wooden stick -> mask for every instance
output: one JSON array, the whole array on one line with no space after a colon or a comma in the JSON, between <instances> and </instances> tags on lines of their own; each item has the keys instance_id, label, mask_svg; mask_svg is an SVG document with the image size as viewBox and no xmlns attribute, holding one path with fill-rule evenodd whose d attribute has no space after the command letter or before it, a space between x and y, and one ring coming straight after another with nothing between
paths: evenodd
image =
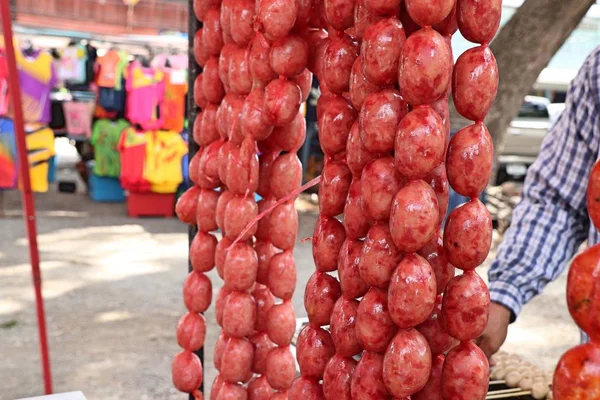
<instances>
[{"instance_id":1,"label":"wooden stick","mask_svg":"<svg viewBox=\"0 0 600 400\"><path fill-rule=\"evenodd\" d=\"M517 388L516 391L512 389L507 389L507 391L509 390L513 390L512 392L498 391L489 393L486 397L486 400L490 400L505 399L514 398L522 396L526 396L531 395L532 391L520 391L520 388Z\"/></svg>"},{"instance_id":2,"label":"wooden stick","mask_svg":"<svg viewBox=\"0 0 600 400\"><path fill-rule=\"evenodd\" d=\"M494 385L505 384L506 381L504 380L496 380L494 381L490 381L489 385Z\"/></svg>"}]
</instances>

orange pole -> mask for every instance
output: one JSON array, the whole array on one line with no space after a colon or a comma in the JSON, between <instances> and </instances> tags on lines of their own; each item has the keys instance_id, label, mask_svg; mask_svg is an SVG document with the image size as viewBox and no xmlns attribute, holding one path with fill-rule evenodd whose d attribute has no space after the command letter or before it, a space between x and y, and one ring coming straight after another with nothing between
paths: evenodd
<instances>
[{"instance_id":1,"label":"orange pole","mask_svg":"<svg viewBox=\"0 0 600 400\"><path fill-rule=\"evenodd\" d=\"M42 363L42 368L45 392L47 394L52 394L52 385L49 354L47 338L43 296L41 286L42 280L41 276L39 254L37 242L35 207L31 187L27 154L21 96L14 46L9 0L0 0L0 14L5 42L9 75L9 89L14 111L14 122L18 155L18 161L22 186L21 192L24 206L24 214L29 243L30 258L32 269L32 276L35 294Z\"/></svg>"}]
</instances>

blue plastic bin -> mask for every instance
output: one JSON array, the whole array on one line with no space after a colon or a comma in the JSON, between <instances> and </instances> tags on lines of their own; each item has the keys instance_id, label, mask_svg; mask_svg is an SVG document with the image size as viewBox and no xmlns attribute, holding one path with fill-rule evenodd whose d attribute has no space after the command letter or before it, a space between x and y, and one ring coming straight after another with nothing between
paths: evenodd
<instances>
[{"instance_id":1,"label":"blue plastic bin","mask_svg":"<svg viewBox=\"0 0 600 400\"><path fill-rule=\"evenodd\" d=\"M96 176L92 171L89 176L89 194L92 201L99 202L125 202L125 194L118 178Z\"/></svg>"}]
</instances>

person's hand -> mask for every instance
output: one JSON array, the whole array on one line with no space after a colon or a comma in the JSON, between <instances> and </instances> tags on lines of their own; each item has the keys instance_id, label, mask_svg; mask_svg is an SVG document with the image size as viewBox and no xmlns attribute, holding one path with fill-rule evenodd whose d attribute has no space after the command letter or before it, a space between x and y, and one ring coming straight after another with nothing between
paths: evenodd
<instances>
[{"instance_id":1,"label":"person's hand","mask_svg":"<svg viewBox=\"0 0 600 400\"><path fill-rule=\"evenodd\" d=\"M500 349L506 338L511 315L511 311L503 305L493 302L491 302L488 324L484 332L475 342L481 348L488 358L488 359Z\"/></svg>"}]
</instances>

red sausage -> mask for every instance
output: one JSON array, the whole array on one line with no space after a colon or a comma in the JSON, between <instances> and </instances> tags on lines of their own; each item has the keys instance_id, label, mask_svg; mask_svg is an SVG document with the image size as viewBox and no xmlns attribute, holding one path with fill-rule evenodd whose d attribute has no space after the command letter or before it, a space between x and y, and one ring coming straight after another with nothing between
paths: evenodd
<instances>
[{"instance_id":1,"label":"red sausage","mask_svg":"<svg viewBox=\"0 0 600 400\"><path fill-rule=\"evenodd\" d=\"M361 352L362 348L357 338L355 323L358 305L358 301L341 297L336 303L332 312L330 326L331 334L337 354L346 357L351 357Z\"/></svg>"},{"instance_id":2,"label":"red sausage","mask_svg":"<svg viewBox=\"0 0 600 400\"><path fill-rule=\"evenodd\" d=\"M250 335L253 332L256 320L256 306L254 298L250 294L243 292L239 292L233 291L227 297L223 309L222 322L223 320L223 333L232 337L243 338Z\"/></svg>"},{"instance_id":3,"label":"red sausage","mask_svg":"<svg viewBox=\"0 0 600 400\"><path fill-rule=\"evenodd\" d=\"M456 10L457 12L457 1L454 1L454 5L452 9L446 18L441 22L433 26L436 31L445 36L451 36L458 30L457 19Z\"/></svg>"},{"instance_id":4,"label":"red sausage","mask_svg":"<svg viewBox=\"0 0 600 400\"><path fill-rule=\"evenodd\" d=\"M502 9L502 0L494 0L483 2L476 0L457 0L457 21L461 34L469 41L482 44L490 42L497 31L500 24Z\"/></svg>"},{"instance_id":5,"label":"red sausage","mask_svg":"<svg viewBox=\"0 0 600 400\"><path fill-rule=\"evenodd\" d=\"M353 176L358 178L361 176L364 166L376 158L376 154L369 152L364 145L360 136L359 122L355 121L350 130L346 146L346 162Z\"/></svg>"},{"instance_id":6,"label":"red sausage","mask_svg":"<svg viewBox=\"0 0 600 400\"><path fill-rule=\"evenodd\" d=\"M421 179L433 171L442 161L446 150L445 133L443 122L439 115L430 106L420 106L408 113L399 123L395 139L395 164L399 172L408 179Z\"/></svg>"},{"instance_id":7,"label":"red sausage","mask_svg":"<svg viewBox=\"0 0 600 400\"><path fill-rule=\"evenodd\" d=\"M385 385L383 379L383 362L384 356L381 354L365 351L362 355L361 359L355 367L351 382L351 393L353 399L376 400L391 400L392 398Z\"/></svg>"},{"instance_id":8,"label":"red sausage","mask_svg":"<svg viewBox=\"0 0 600 400\"><path fill-rule=\"evenodd\" d=\"M358 44L348 35L344 35L331 38L325 51L323 62L323 74L322 78L328 89L334 93L341 94L348 91L351 71L353 64L358 55Z\"/></svg>"},{"instance_id":9,"label":"red sausage","mask_svg":"<svg viewBox=\"0 0 600 400\"><path fill-rule=\"evenodd\" d=\"M220 374L217 374L217 375L213 381L210 394L210 400L216 400L220 390L224 384L225 382L220 378Z\"/></svg>"},{"instance_id":10,"label":"red sausage","mask_svg":"<svg viewBox=\"0 0 600 400\"><path fill-rule=\"evenodd\" d=\"M456 192L467 197L476 197L484 190L488 183L491 172L493 160L493 144L492 139L487 129L483 123L476 123L462 129L455 134L451 140L448 150L446 165L449 183Z\"/></svg>"},{"instance_id":11,"label":"red sausage","mask_svg":"<svg viewBox=\"0 0 600 400\"><path fill-rule=\"evenodd\" d=\"M196 17L199 21L203 21L206 17L206 12L210 9L214 7L219 7L221 3L221 0L193 0L193 9Z\"/></svg>"},{"instance_id":12,"label":"red sausage","mask_svg":"<svg viewBox=\"0 0 600 400\"><path fill-rule=\"evenodd\" d=\"M379 5L386 7L390 5L389 1L385 3L380 0L357 0L354 11L354 25L356 37L362 39L367 28L384 17L377 12L371 11L371 9L364 4L368 2L371 7L375 8ZM401 1L394 0L393 4L395 1L398 5ZM392 10L391 15L396 14ZM392 8L395 6L391 3Z\"/></svg>"},{"instance_id":13,"label":"red sausage","mask_svg":"<svg viewBox=\"0 0 600 400\"><path fill-rule=\"evenodd\" d=\"M204 93L202 89L202 74L200 73L196 78L194 82L194 100L195 104L203 110L204 110L209 103L208 102L208 101L204 95Z\"/></svg>"},{"instance_id":14,"label":"red sausage","mask_svg":"<svg viewBox=\"0 0 600 400\"><path fill-rule=\"evenodd\" d=\"M206 324L204 316L200 314L188 312L182 316L178 323L176 337L177 335L177 341L180 347L187 350L196 351L203 347L206 334Z\"/></svg>"},{"instance_id":15,"label":"red sausage","mask_svg":"<svg viewBox=\"0 0 600 400\"><path fill-rule=\"evenodd\" d=\"M428 175L422 179L431 186L436 196L438 202L439 214L438 224L441 224L447 213L449 200L449 184L446 173L446 168L444 164L440 164Z\"/></svg>"},{"instance_id":16,"label":"red sausage","mask_svg":"<svg viewBox=\"0 0 600 400\"><path fill-rule=\"evenodd\" d=\"M463 53L456 62L453 73L452 88L452 92L455 106L457 111L466 118L475 121L482 121L487 114L496 96L499 82L498 69L495 58L489 47L485 46L470 49Z\"/></svg>"},{"instance_id":17,"label":"red sausage","mask_svg":"<svg viewBox=\"0 0 600 400\"><path fill-rule=\"evenodd\" d=\"M198 186L193 186L186 191L178 200L176 204L176 213L180 221L188 224L195 225L196 221L196 214L198 197L201 190Z\"/></svg>"},{"instance_id":18,"label":"red sausage","mask_svg":"<svg viewBox=\"0 0 600 400\"><path fill-rule=\"evenodd\" d=\"M287 301L292 298L296 284L297 277L295 263L293 256L292 250L287 250L273 256L269 262L267 278L268 287L275 296Z\"/></svg>"},{"instance_id":19,"label":"red sausage","mask_svg":"<svg viewBox=\"0 0 600 400\"><path fill-rule=\"evenodd\" d=\"M265 110L273 125L280 126L291 123L296 116L302 99L302 92L296 83L281 78L271 81L265 88Z\"/></svg>"},{"instance_id":20,"label":"red sausage","mask_svg":"<svg viewBox=\"0 0 600 400\"><path fill-rule=\"evenodd\" d=\"M418 250L435 237L439 214L437 200L432 188L428 184L421 180L416 180L408 183L399 191L394 198L391 209L390 220L390 231L394 242L399 250L405 252L413 252Z\"/></svg>"},{"instance_id":21,"label":"red sausage","mask_svg":"<svg viewBox=\"0 0 600 400\"><path fill-rule=\"evenodd\" d=\"M406 254L394 272L391 279L388 292L388 305L390 316L399 328L408 328L416 326L424 322L432 312L436 301L436 283L433 270L427 261L416 254Z\"/></svg>"},{"instance_id":22,"label":"red sausage","mask_svg":"<svg viewBox=\"0 0 600 400\"><path fill-rule=\"evenodd\" d=\"M193 51L195 60L200 66L204 67L205 64L209 57L209 55L202 43L203 39L203 30L201 27L196 33L194 37L193 44Z\"/></svg>"},{"instance_id":23,"label":"red sausage","mask_svg":"<svg viewBox=\"0 0 600 400\"><path fill-rule=\"evenodd\" d=\"M239 384L233 383L224 382L215 400L247 400L248 396L247 389Z\"/></svg>"},{"instance_id":24,"label":"red sausage","mask_svg":"<svg viewBox=\"0 0 600 400\"><path fill-rule=\"evenodd\" d=\"M330 94L328 95L322 95L319 99L317 106L317 120L319 132L319 141L322 149L325 154L332 156L345 150L350 130L354 123L357 117L357 113L347 100L341 96Z\"/></svg>"},{"instance_id":25,"label":"red sausage","mask_svg":"<svg viewBox=\"0 0 600 400\"><path fill-rule=\"evenodd\" d=\"M269 221L269 236L273 245L278 248L284 250L292 250L296 242L298 230L298 214L295 208L294 202L290 200L275 207L270 214Z\"/></svg>"},{"instance_id":26,"label":"red sausage","mask_svg":"<svg viewBox=\"0 0 600 400\"><path fill-rule=\"evenodd\" d=\"M259 183L256 192L265 199L259 201L259 212L261 212L267 208L265 204L261 209L261 204L268 200L269 201L269 205L275 202L275 199L269 196L273 162L279 157L279 151L268 151L262 153L259 157ZM259 221L259 232L261 229ZM264 217L261 222L265 220Z\"/></svg>"},{"instance_id":27,"label":"red sausage","mask_svg":"<svg viewBox=\"0 0 600 400\"><path fill-rule=\"evenodd\" d=\"M231 35L232 16L233 4L236 0L223 0L220 9L220 19L222 34L222 39L225 45L234 43L233 39Z\"/></svg>"},{"instance_id":28,"label":"red sausage","mask_svg":"<svg viewBox=\"0 0 600 400\"><path fill-rule=\"evenodd\" d=\"M226 287L221 287L218 293L217 297L215 301L215 315L218 323L222 328L223 324L223 311L228 295L232 292Z\"/></svg>"},{"instance_id":29,"label":"red sausage","mask_svg":"<svg viewBox=\"0 0 600 400\"><path fill-rule=\"evenodd\" d=\"M354 370L357 363L353 358L346 357L336 354L329 361L324 372L323 381L323 391L326 399L352 400L351 391L351 381Z\"/></svg>"},{"instance_id":30,"label":"red sausage","mask_svg":"<svg viewBox=\"0 0 600 400\"><path fill-rule=\"evenodd\" d=\"M265 332L267 329L268 315L271 308L273 307L275 298L267 287L261 284L257 284L252 292L252 296L254 297L256 303L257 311L257 315L256 319L255 330L259 332Z\"/></svg>"},{"instance_id":31,"label":"red sausage","mask_svg":"<svg viewBox=\"0 0 600 400\"><path fill-rule=\"evenodd\" d=\"M380 91L369 94L365 99L359 115L360 131L360 135L362 142L367 150L376 153L390 153L394 148L394 141L398 124L408 112L408 105L397 90L393 89L385 89Z\"/></svg>"},{"instance_id":32,"label":"red sausage","mask_svg":"<svg viewBox=\"0 0 600 400\"><path fill-rule=\"evenodd\" d=\"M409 36L402 49L398 72L398 79L400 90L404 99L412 106L431 103L439 98L446 92L451 79L453 59L450 48L444 38L431 28L424 28Z\"/></svg>"},{"instance_id":33,"label":"red sausage","mask_svg":"<svg viewBox=\"0 0 600 400\"><path fill-rule=\"evenodd\" d=\"M244 381L247 376L251 373L251 367L254 356L254 349L251 342L244 338L238 338L232 337L227 341L222 355L220 375L223 380L227 382L234 383Z\"/></svg>"},{"instance_id":34,"label":"red sausage","mask_svg":"<svg viewBox=\"0 0 600 400\"><path fill-rule=\"evenodd\" d=\"M272 44L269 57L271 68L277 75L288 77L293 77L297 76L303 72L307 65L309 53L308 45L303 38L297 35L287 35Z\"/></svg>"},{"instance_id":35,"label":"red sausage","mask_svg":"<svg viewBox=\"0 0 600 400\"><path fill-rule=\"evenodd\" d=\"M411 396L411 400L443 400L442 395L441 385L442 381L442 370L444 362L444 355L439 355L433 359L431 374L424 388L419 391Z\"/></svg>"},{"instance_id":36,"label":"red sausage","mask_svg":"<svg viewBox=\"0 0 600 400\"><path fill-rule=\"evenodd\" d=\"M201 272L209 272L215 265L215 254L218 241L214 235L199 231L195 236L190 247L190 262L194 270Z\"/></svg>"},{"instance_id":37,"label":"red sausage","mask_svg":"<svg viewBox=\"0 0 600 400\"><path fill-rule=\"evenodd\" d=\"M301 331L297 340L296 354L298 363L300 368L300 372L303 377L317 379L322 379L326 366L329 360L335 353L335 348L330 333L322 328L307 325Z\"/></svg>"},{"instance_id":38,"label":"red sausage","mask_svg":"<svg viewBox=\"0 0 600 400\"><path fill-rule=\"evenodd\" d=\"M271 211L262 217L259 221L257 230L254 236L259 240L270 242L271 235L270 234L270 219ZM266 210L274 205L276 201L273 197L262 198L257 204L259 214L262 214Z\"/></svg>"},{"instance_id":39,"label":"red sausage","mask_svg":"<svg viewBox=\"0 0 600 400\"><path fill-rule=\"evenodd\" d=\"M421 26L432 26L441 23L451 12L455 4L456 0L406 0L406 8L410 16L415 22Z\"/></svg>"},{"instance_id":40,"label":"red sausage","mask_svg":"<svg viewBox=\"0 0 600 400\"><path fill-rule=\"evenodd\" d=\"M453 339L448 333L442 321L442 296L438 295L434 309L427 319L415 328L426 338L426 339L434 356L446 353L452 347Z\"/></svg>"},{"instance_id":41,"label":"red sausage","mask_svg":"<svg viewBox=\"0 0 600 400\"><path fill-rule=\"evenodd\" d=\"M277 346L269 339L267 332L263 333L258 333L250 337L250 340L253 344L255 349L253 363L252 367L252 371L257 374L266 374L266 362L269 351Z\"/></svg>"},{"instance_id":42,"label":"red sausage","mask_svg":"<svg viewBox=\"0 0 600 400\"><path fill-rule=\"evenodd\" d=\"M237 238L250 222L258 216L258 206L252 197L236 196L230 200L226 207L224 220L225 230L227 234L227 237L233 240ZM255 234L257 227L255 222L250 230L243 235L241 240L248 239Z\"/></svg>"},{"instance_id":43,"label":"red sausage","mask_svg":"<svg viewBox=\"0 0 600 400\"><path fill-rule=\"evenodd\" d=\"M372 221L384 221L389 218L393 199L396 194L402 188L404 179L398 174L394 165L393 157L389 156L376 159L365 166L361 176L361 201L363 210L366 216Z\"/></svg>"},{"instance_id":44,"label":"red sausage","mask_svg":"<svg viewBox=\"0 0 600 400\"><path fill-rule=\"evenodd\" d=\"M323 389L319 383L319 382L312 379L299 376L294 381L288 393L289 400L325 400Z\"/></svg>"},{"instance_id":45,"label":"red sausage","mask_svg":"<svg viewBox=\"0 0 600 400\"><path fill-rule=\"evenodd\" d=\"M258 283L266 285L268 281L268 266L271 259L274 255L278 253L278 249L273 246L271 242L267 241L258 240L254 245L256 250L259 262L258 264L257 279Z\"/></svg>"},{"instance_id":46,"label":"red sausage","mask_svg":"<svg viewBox=\"0 0 600 400\"><path fill-rule=\"evenodd\" d=\"M365 5L372 13L382 15L392 16L398 14L402 0L391 0L387 1L381 0L363 0Z\"/></svg>"},{"instance_id":47,"label":"red sausage","mask_svg":"<svg viewBox=\"0 0 600 400\"><path fill-rule=\"evenodd\" d=\"M330 217L326 217L321 215L317 221L313 235L312 243L313 257L317 270L322 272L335 271L337 267L340 249L346 237L344 227L337 219Z\"/></svg>"},{"instance_id":48,"label":"red sausage","mask_svg":"<svg viewBox=\"0 0 600 400\"><path fill-rule=\"evenodd\" d=\"M406 40L406 36L401 23L395 17L391 17L378 21L366 29L361 46L361 52L362 66L364 75L369 82L375 85L382 87L392 85L397 78L397 74L398 62L403 45Z\"/></svg>"},{"instance_id":49,"label":"red sausage","mask_svg":"<svg viewBox=\"0 0 600 400\"><path fill-rule=\"evenodd\" d=\"M257 18L263 28L265 36L271 40L276 40L285 36L289 33L294 26L296 21L298 10L298 4L296 1L284 0L261 0Z\"/></svg>"},{"instance_id":50,"label":"red sausage","mask_svg":"<svg viewBox=\"0 0 600 400\"><path fill-rule=\"evenodd\" d=\"M264 109L264 90L261 88L256 88L246 98L242 110L240 118L241 125L240 126L243 136L252 138L257 141L266 139L273 132L273 127L270 123L267 115Z\"/></svg>"},{"instance_id":51,"label":"red sausage","mask_svg":"<svg viewBox=\"0 0 600 400\"><path fill-rule=\"evenodd\" d=\"M219 76L222 82L226 92L230 92L229 77L229 73L231 61L231 55L239 49L235 44L226 44L221 51L218 61L218 68ZM222 12L224 10L222 7Z\"/></svg>"},{"instance_id":52,"label":"red sausage","mask_svg":"<svg viewBox=\"0 0 600 400\"><path fill-rule=\"evenodd\" d=\"M350 99L354 108L360 110L365 99L369 94L378 91L379 87L367 80L363 72L362 57L358 57L354 63L351 71L349 87Z\"/></svg>"},{"instance_id":53,"label":"red sausage","mask_svg":"<svg viewBox=\"0 0 600 400\"><path fill-rule=\"evenodd\" d=\"M364 242L359 263L359 269L361 277L367 284L383 289L387 289L393 273L402 256L394 244L389 228L384 224L379 225L374 225L369 231Z\"/></svg>"},{"instance_id":54,"label":"red sausage","mask_svg":"<svg viewBox=\"0 0 600 400\"><path fill-rule=\"evenodd\" d=\"M245 48L252 39L254 35L254 31L253 26L255 6L254 1L248 0L237 0L232 4L231 15L231 36L234 42L239 46Z\"/></svg>"},{"instance_id":55,"label":"red sausage","mask_svg":"<svg viewBox=\"0 0 600 400\"><path fill-rule=\"evenodd\" d=\"M268 382L273 389L281 391L289 389L296 374L295 363L294 358L290 351L289 346L284 347L278 347L271 349L267 357L266 364L266 375Z\"/></svg>"},{"instance_id":56,"label":"red sausage","mask_svg":"<svg viewBox=\"0 0 600 400\"><path fill-rule=\"evenodd\" d=\"M344 218L343 225L344 225L347 238L354 240L365 237L369 229L369 222L364 213L362 208L361 197L361 180L357 178L354 178L349 188L348 195L344 209Z\"/></svg>"},{"instance_id":57,"label":"red sausage","mask_svg":"<svg viewBox=\"0 0 600 400\"><path fill-rule=\"evenodd\" d=\"M258 258L256 253L252 246L246 243L240 242L229 248L225 257L224 270L224 278L225 284L230 290L243 291L250 289L256 281L258 266Z\"/></svg>"},{"instance_id":58,"label":"red sausage","mask_svg":"<svg viewBox=\"0 0 600 400\"><path fill-rule=\"evenodd\" d=\"M215 368L220 371L221 367L222 356L227 342L229 338L221 332L218 337L215 346L213 354L213 361ZM219 378L221 381L223 380Z\"/></svg>"},{"instance_id":59,"label":"red sausage","mask_svg":"<svg viewBox=\"0 0 600 400\"><path fill-rule=\"evenodd\" d=\"M487 325L489 313L490 297L486 284L473 270L462 275L454 277L449 283L446 289L443 301L442 315L444 324L447 331L451 336L462 341L477 339L484 331Z\"/></svg>"},{"instance_id":60,"label":"red sausage","mask_svg":"<svg viewBox=\"0 0 600 400\"><path fill-rule=\"evenodd\" d=\"M600 336L599 324L597 320L599 303L596 277L600 269L599 260L600 246L596 245L587 249L575 257L570 266L567 285L567 303L570 314L579 327L589 335L593 340L597 340Z\"/></svg>"},{"instance_id":61,"label":"red sausage","mask_svg":"<svg viewBox=\"0 0 600 400\"><path fill-rule=\"evenodd\" d=\"M298 0L297 2L298 6L298 10L294 28L298 30L306 29L306 26L309 22L313 10L314 0Z\"/></svg>"},{"instance_id":62,"label":"red sausage","mask_svg":"<svg viewBox=\"0 0 600 400\"><path fill-rule=\"evenodd\" d=\"M590 173L588 181L586 199L587 208L590 219L595 227L599 230L600 224L600 163L595 163Z\"/></svg>"},{"instance_id":63,"label":"red sausage","mask_svg":"<svg viewBox=\"0 0 600 400\"><path fill-rule=\"evenodd\" d=\"M306 134L306 120L302 112L298 112L291 123L278 127L273 130L271 139L274 141L277 148L283 151L295 153L301 148L305 140Z\"/></svg>"},{"instance_id":64,"label":"red sausage","mask_svg":"<svg viewBox=\"0 0 600 400\"><path fill-rule=\"evenodd\" d=\"M203 69L203 74L202 87L205 97L209 102L217 104L221 102L225 94L225 90L222 82L219 76L219 60L215 57L210 57L206 62Z\"/></svg>"},{"instance_id":65,"label":"red sausage","mask_svg":"<svg viewBox=\"0 0 600 400\"><path fill-rule=\"evenodd\" d=\"M558 400L571 399L584 399L597 397L600 392L600 374L597 367L600 362L600 351L595 343L587 343L571 349L562 356L555 371L552 385L554 398Z\"/></svg>"},{"instance_id":66,"label":"red sausage","mask_svg":"<svg viewBox=\"0 0 600 400\"><path fill-rule=\"evenodd\" d=\"M490 214L486 207L477 199L468 202L451 212L447 220L444 232L444 246L448 260L452 264L456 267L463 270L470 270L475 268L483 263L487 256L491 247L492 237L492 222Z\"/></svg>"},{"instance_id":67,"label":"red sausage","mask_svg":"<svg viewBox=\"0 0 600 400\"><path fill-rule=\"evenodd\" d=\"M460 344L452 349L446 357L443 368L442 377L442 394L444 399L469 400L484 400L488 391L489 377L489 366L487 358L481 349L472 342L468 341Z\"/></svg>"},{"instance_id":68,"label":"red sausage","mask_svg":"<svg viewBox=\"0 0 600 400\"><path fill-rule=\"evenodd\" d=\"M356 318L356 325L357 337L362 347L367 351L379 353L384 353L390 341L395 335L397 328L390 316L388 309L388 298L387 291L373 287L365 294L358 307Z\"/></svg>"},{"instance_id":69,"label":"red sausage","mask_svg":"<svg viewBox=\"0 0 600 400\"><path fill-rule=\"evenodd\" d=\"M316 271L309 279L307 283L304 295L304 304L310 323L315 326L323 326L329 324L334 305L341 295L341 290L339 282L333 277L323 272Z\"/></svg>"},{"instance_id":70,"label":"red sausage","mask_svg":"<svg viewBox=\"0 0 600 400\"><path fill-rule=\"evenodd\" d=\"M353 26L355 0L323 0L324 4L325 16L329 24L335 29L339 31L343 31Z\"/></svg>"},{"instance_id":71,"label":"red sausage","mask_svg":"<svg viewBox=\"0 0 600 400\"><path fill-rule=\"evenodd\" d=\"M289 346L295 332L296 318L292 303L289 301L284 301L283 303L275 305L269 311L267 322L267 332L272 342L279 346Z\"/></svg>"},{"instance_id":72,"label":"red sausage","mask_svg":"<svg viewBox=\"0 0 600 400\"><path fill-rule=\"evenodd\" d=\"M430 350L426 340L419 332L414 329L400 330L392 340L385 354L383 364L383 379L387 388L394 396L402 398L410 395L422 389L427 382L431 372L432 362L432 358Z\"/></svg>"},{"instance_id":73,"label":"red sausage","mask_svg":"<svg viewBox=\"0 0 600 400\"><path fill-rule=\"evenodd\" d=\"M302 165L296 153L287 153L280 156L273 162L271 176L271 182L270 193L277 199L281 199L301 186L302 176Z\"/></svg>"},{"instance_id":74,"label":"red sausage","mask_svg":"<svg viewBox=\"0 0 600 400\"><path fill-rule=\"evenodd\" d=\"M444 291L449 281L454 277L455 269L453 265L449 263L443 246L443 240L442 233L438 231L438 234L428 243L419 250L417 254L426 259L428 263L432 266L436 279L437 294L442 294Z\"/></svg>"},{"instance_id":75,"label":"red sausage","mask_svg":"<svg viewBox=\"0 0 600 400\"><path fill-rule=\"evenodd\" d=\"M338 269L338 274L340 281L340 285L343 296L349 299L361 297L366 293L369 288L366 282L363 281L360 275L359 266L363 244L359 241L346 239L340 250Z\"/></svg>"},{"instance_id":76,"label":"red sausage","mask_svg":"<svg viewBox=\"0 0 600 400\"><path fill-rule=\"evenodd\" d=\"M300 75L297 76L291 79L300 87L302 95L302 102L306 102L310 94L312 87L313 73L307 68L305 68Z\"/></svg>"},{"instance_id":77,"label":"red sausage","mask_svg":"<svg viewBox=\"0 0 600 400\"><path fill-rule=\"evenodd\" d=\"M350 171L344 162L338 161L328 161L323 170L319 187L319 210L322 215L333 217L343 213L352 177Z\"/></svg>"},{"instance_id":78,"label":"red sausage","mask_svg":"<svg viewBox=\"0 0 600 400\"><path fill-rule=\"evenodd\" d=\"M206 311L209 306L212 299L212 285L210 279L205 274L196 271L192 271L185 280L183 288L183 294L185 306L190 312L199 313Z\"/></svg>"},{"instance_id":79,"label":"red sausage","mask_svg":"<svg viewBox=\"0 0 600 400\"><path fill-rule=\"evenodd\" d=\"M250 75L253 81L253 87L258 88L263 88L270 82L278 76L276 74L272 69L270 65L269 57L271 45L264 36L264 35L258 32L254 37L248 48L248 58Z\"/></svg>"},{"instance_id":80,"label":"red sausage","mask_svg":"<svg viewBox=\"0 0 600 400\"><path fill-rule=\"evenodd\" d=\"M250 75L246 49L238 49L230 54L231 60L229 64L229 69L228 78L230 87L233 92L242 95L246 95L250 93L252 86L252 81Z\"/></svg>"},{"instance_id":81,"label":"red sausage","mask_svg":"<svg viewBox=\"0 0 600 400\"><path fill-rule=\"evenodd\" d=\"M248 385L248 400L268 400L273 390L268 383L266 376L260 376L252 379Z\"/></svg>"},{"instance_id":82,"label":"red sausage","mask_svg":"<svg viewBox=\"0 0 600 400\"><path fill-rule=\"evenodd\" d=\"M218 107L211 103L207 103L205 107L203 107L202 113L202 117L201 128L199 132L198 141L199 146L205 146L219 139L219 133L217 129L216 122L216 116Z\"/></svg>"},{"instance_id":83,"label":"red sausage","mask_svg":"<svg viewBox=\"0 0 600 400\"><path fill-rule=\"evenodd\" d=\"M189 351L182 351L175 356L172 362L172 378L174 386L179 390L186 393L192 393L200 387L203 377L203 370L202 365L197 355Z\"/></svg>"},{"instance_id":84,"label":"red sausage","mask_svg":"<svg viewBox=\"0 0 600 400\"><path fill-rule=\"evenodd\" d=\"M235 195L229 191L225 189L220 195L218 199L216 207L215 216L216 223L219 229L221 229L222 233L225 234L224 225L224 220L226 207L229 202Z\"/></svg>"},{"instance_id":85,"label":"red sausage","mask_svg":"<svg viewBox=\"0 0 600 400\"><path fill-rule=\"evenodd\" d=\"M202 43L208 54L212 56L218 56L224 44L223 41L223 37L220 19L220 10L217 8L211 8L206 13L203 23L203 28Z\"/></svg>"}]
</instances>

